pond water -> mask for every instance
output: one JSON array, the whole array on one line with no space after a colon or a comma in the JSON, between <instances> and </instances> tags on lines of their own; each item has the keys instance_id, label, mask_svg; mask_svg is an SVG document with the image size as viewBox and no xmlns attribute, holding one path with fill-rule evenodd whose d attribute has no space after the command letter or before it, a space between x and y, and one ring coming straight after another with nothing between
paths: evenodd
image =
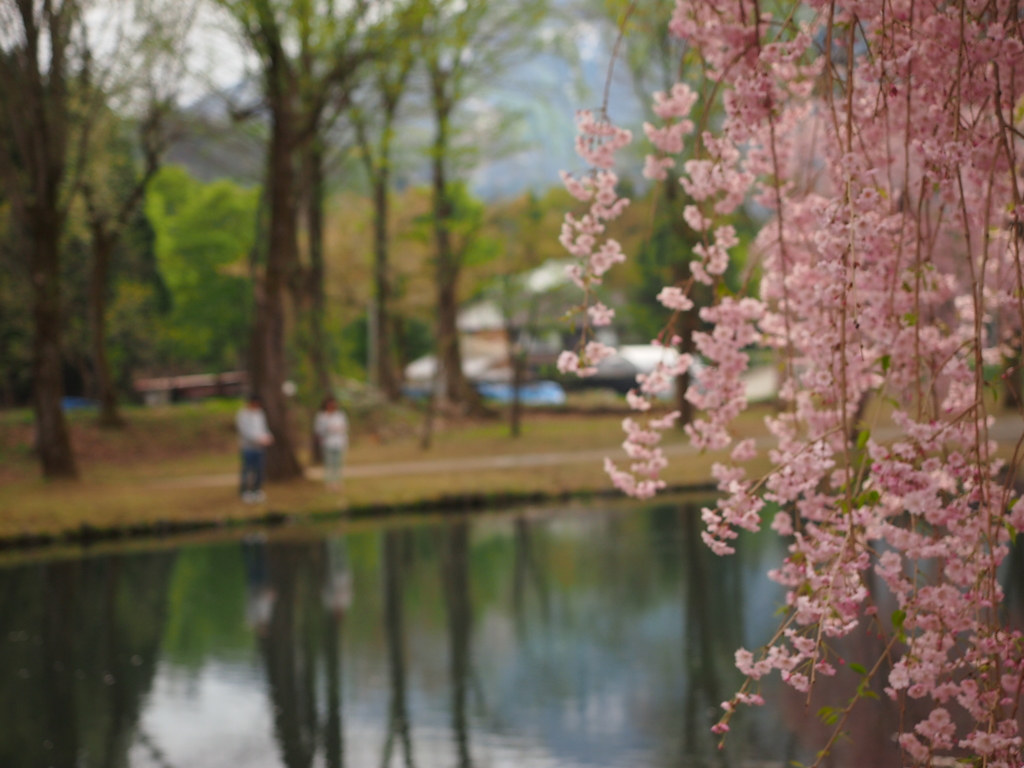
<instances>
[{"instance_id":1,"label":"pond water","mask_svg":"<svg viewBox=\"0 0 1024 768\"><path fill-rule=\"evenodd\" d=\"M0 766L7 768L170 768L452 767L581 768L585 766L785 766L792 760L810 762L828 735L814 714L821 705L847 700L857 682L843 671L810 702L773 682L762 691L770 705L742 712L721 751L708 729L739 682L732 655L738 646L757 647L776 629L780 591L763 574L780 558L781 546L772 534L742 537L737 556L713 557L700 541L699 504L670 502L651 507L545 509L523 513L287 528L236 540L0 566ZM848 723L853 735L836 749L833 766L899 765L891 738L897 715L883 699ZM876 637L855 634L838 650L849 661L867 662L878 646Z\"/></svg>"}]
</instances>

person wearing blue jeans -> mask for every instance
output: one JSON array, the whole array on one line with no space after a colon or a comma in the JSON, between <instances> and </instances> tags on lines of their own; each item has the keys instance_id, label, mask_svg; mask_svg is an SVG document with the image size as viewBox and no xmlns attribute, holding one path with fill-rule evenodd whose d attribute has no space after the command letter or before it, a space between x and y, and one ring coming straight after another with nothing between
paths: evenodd
<instances>
[{"instance_id":1,"label":"person wearing blue jeans","mask_svg":"<svg viewBox=\"0 0 1024 768\"><path fill-rule=\"evenodd\" d=\"M245 503L258 503L266 500L262 487L264 475L265 453L266 447L273 443L273 437L267 426L266 419L260 400L255 394L248 398L246 405L236 414L236 426L239 434L241 458L240 496Z\"/></svg>"}]
</instances>

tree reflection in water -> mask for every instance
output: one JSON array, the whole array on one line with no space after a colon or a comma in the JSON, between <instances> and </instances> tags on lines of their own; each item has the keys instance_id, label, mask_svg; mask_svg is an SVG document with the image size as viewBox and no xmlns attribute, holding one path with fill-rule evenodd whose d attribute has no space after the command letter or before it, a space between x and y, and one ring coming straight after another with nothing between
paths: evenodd
<instances>
[{"instance_id":1,"label":"tree reflection in water","mask_svg":"<svg viewBox=\"0 0 1024 768\"><path fill-rule=\"evenodd\" d=\"M728 765L727 752L708 747L711 740L709 729L719 717L717 706L723 699L721 681L716 667L721 661L721 655L739 644L739 636L727 618L727 626L712 626L715 618L711 605L728 605L733 609L726 614L730 618L741 614L742 591L730 579L720 580L711 577L708 559L711 554L700 538L699 506L682 504L678 512L680 528L679 545L685 587L681 592L684 608L683 648L684 668L688 683L682 715L683 755L680 764L685 765L692 755L704 754L712 757L722 766Z\"/></svg>"},{"instance_id":2,"label":"tree reflection in water","mask_svg":"<svg viewBox=\"0 0 1024 768\"><path fill-rule=\"evenodd\" d=\"M472 608L469 583L469 524L464 520L449 522L442 530L441 577L449 637L449 666L451 682L451 720L456 749L458 768L472 768L470 749L467 710L468 683L471 671L471 654Z\"/></svg>"},{"instance_id":3,"label":"tree reflection in water","mask_svg":"<svg viewBox=\"0 0 1024 768\"><path fill-rule=\"evenodd\" d=\"M142 703L152 686L160 642L167 616L167 586L175 555L168 552L140 556L125 556L61 561L4 571L0 600L0 706L5 722L0 731L0 765L64 768L120 768L129 764L129 749L137 734ZM161 763L158 751L153 762Z\"/></svg>"},{"instance_id":4,"label":"tree reflection in water","mask_svg":"<svg viewBox=\"0 0 1024 768\"><path fill-rule=\"evenodd\" d=\"M324 537L291 530L276 541L254 536L239 543L67 560L0 568L0 764L4 768L218 768L222 765L297 768L379 765L383 768L469 768L488 764L650 766L658 768L743 768L811 760L829 736L816 711L845 703L859 682L848 666L878 657L879 640L867 626L832 646L845 663L807 699L769 678L762 692L774 705L742 710L721 752L709 731L722 701L740 682L732 657L738 645L756 649L777 627L781 590L764 576L768 563L778 561L781 544L772 533L741 536L735 556L717 558L700 542L700 504L669 503L644 510L583 510L406 524L394 521L344 536ZM898 710L876 685L880 699L857 709L845 726L854 736L836 746L834 768L895 768L900 758L890 739ZM1015 547L1005 567L1008 619L1019 627L1024 620L1024 554ZM253 721L239 725L221 710L233 700ZM353 599L353 584L380 585ZM881 602L880 616L895 609ZM185 748L195 736L202 747Z\"/></svg>"},{"instance_id":5,"label":"tree reflection in water","mask_svg":"<svg viewBox=\"0 0 1024 768\"><path fill-rule=\"evenodd\" d=\"M256 598L273 596L265 630L258 625L260 651L265 665L276 738L285 768L307 768L313 764L318 745L322 744L327 768L341 768L344 764L344 742L342 718L342 698L341 631L344 615L352 600L351 579L341 541L327 540L314 544L266 543L258 539L243 543L245 561L250 581L250 593L256 592ZM326 682L325 707L319 707L317 700L319 668L321 664ZM259 583L260 574L265 571L269 579L265 586ZM260 609L250 612L262 618Z\"/></svg>"},{"instance_id":6,"label":"tree reflection in water","mask_svg":"<svg viewBox=\"0 0 1024 768\"><path fill-rule=\"evenodd\" d=\"M382 579L384 598L384 614L390 684L390 700L387 731L381 764L385 768L390 766L393 746L396 738L400 741L406 768L414 768L413 752L406 698L406 677L404 615L404 553L403 546L407 541L407 531L387 530L382 535Z\"/></svg>"},{"instance_id":7,"label":"tree reflection in water","mask_svg":"<svg viewBox=\"0 0 1024 768\"><path fill-rule=\"evenodd\" d=\"M327 564L326 579L322 595L324 607L327 611L323 636L327 695L326 700L327 709L324 739L327 768L344 768L344 734L342 714L342 678L341 647L343 622L346 611L350 608L353 596L352 579L343 538L326 539L322 544Z\"/></svg>"},{"instance_id":8,"label":"tree reflection in water","mask_svg":"<svg viewBox=\"0 0 1024 768\"><path fill-rule=\"evenodd\" d=\"M550 594L546 569L540 559L541 555L535 541L533 526L524 516L517 516L514 521L514 556L512 602L517 635L522 639L526 628L525 602L528 583L531 579L540 607L540 616L543 627L549 626L551 617Z\"/></svg>"}]
</instances>

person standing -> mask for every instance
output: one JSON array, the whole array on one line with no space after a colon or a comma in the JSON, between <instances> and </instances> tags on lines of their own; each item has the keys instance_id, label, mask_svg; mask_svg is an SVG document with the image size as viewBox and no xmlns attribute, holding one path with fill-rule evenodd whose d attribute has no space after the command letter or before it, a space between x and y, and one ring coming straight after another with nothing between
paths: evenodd
<instances>
[{"instance_id":1,"label":"person standing","mask_svg":"<svg viewBox=\"0 0 1024 768\"><path fill-rule=\"evenodd\" d=\"M239 435L241 458L240 496L245 503L257 503L265 501L266 497L262 489L264 473L266 447L273 443L273 437L268 428L261 401L257 395L249 395L246 405L236 414L236 426Z\"/></svg>"},{"instance_id":2,"label":"person standing","mask_svg":"<svg viewBox=\"0 0 1024 768\"><path fill-rule=\"evenodd\" d=\"M344 455L348 445L348 423L346 415L339 409L335 398L329 396L324 400L321 410L315 415L314 430L320 441L324 463L324 479L328 487L336 489L340 487Z\"/></svg>"}]
</instances>

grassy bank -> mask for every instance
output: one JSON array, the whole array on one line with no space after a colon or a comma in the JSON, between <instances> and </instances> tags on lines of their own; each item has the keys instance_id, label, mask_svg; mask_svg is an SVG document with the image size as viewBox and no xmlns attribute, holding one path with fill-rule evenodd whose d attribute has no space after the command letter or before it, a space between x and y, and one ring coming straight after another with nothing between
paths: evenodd
<instances>
[{"instance_id":1,"label":"grassy bank","mask_svg":"<svg viewBox=\"0 0 1024 768\"><path fill-rule=\"evenodd\" d=\"M25 412L0 412L0 539L99 530L223 524L260 518L393 508L424 509L443 503L481 505L528 498L555 498L608 491L610 484L600 461L605 454L622 460L622 412L529 412L520 438L510 439L507 425L499 419L441 421L429 452L419 447L419 423L414 412L399 410L384 417L354 418L354 435L347 461L349 472L343 492L328 492L320 482L308 479L270 485L267 504L245 506L236 497L237 460L233 418L238 403L212 401L204 404L127 410L128 428L114 431L97 429L90 414L73 413L70 426L83 477L77 482L45 482L31 454L31 420ZM722 454L701 455L689 448L684 434L672 430L663 441L671 461L662 477L675 488L707 487L711 466ZM755 406L741 416L735 428L739 436L764 437L768 406ZM1021 433L1020 417L1003 416L992 430L1006 459ZM749 469L754 477L770 468L763 454ZM875 427L892 430L883 413Z\"/></svg>"},{"instance_id":2,"label":"grassy bank","mask_svg":"<svg viewBox=\"0 0 1024 768\"><path fill-rule=\"evenodd\" d=\"M343 492L328 492L318 481L306 480L270 485L266 505L244 505L238 501L231 477L237 466L233 420L236 403L212 401L201 404L127 410L128 427L123 430L99 430L88 413L72 413L71 430L83 477L75 483L47 482L41 479L31 453L31 420L26 412L8 412L0 415L0 538L31 534L56 534L89 526L100 529L169 523L217 523L243 520L268 513L303 514L384 505L408 505L455 496L559 495L608 490L609 484L598 458L572 459L574 451L605 451L620 456L622 413L587 414L551 412L528 414L521 437L511 440L506 423L497 418L480 421L450 420L440 424L430 451L419 448L418 423L407 414L369 424L356 421L348 463L353 469L373 465L384 474L348 479ZM695 455L673 461L665 477L670 484L682 486L707 484L712 457ZM485 469L462 467L462 461L510 456L510 466ZM560 454L559 458L543 465L515 466L515 457ZM430 462L430 468L390 476L385 465ZM686 441L683 434L670 433L665 443L676 446ZM750 426L755 431L760 417L751 413Z\"/></svg>"}]
</instances>

